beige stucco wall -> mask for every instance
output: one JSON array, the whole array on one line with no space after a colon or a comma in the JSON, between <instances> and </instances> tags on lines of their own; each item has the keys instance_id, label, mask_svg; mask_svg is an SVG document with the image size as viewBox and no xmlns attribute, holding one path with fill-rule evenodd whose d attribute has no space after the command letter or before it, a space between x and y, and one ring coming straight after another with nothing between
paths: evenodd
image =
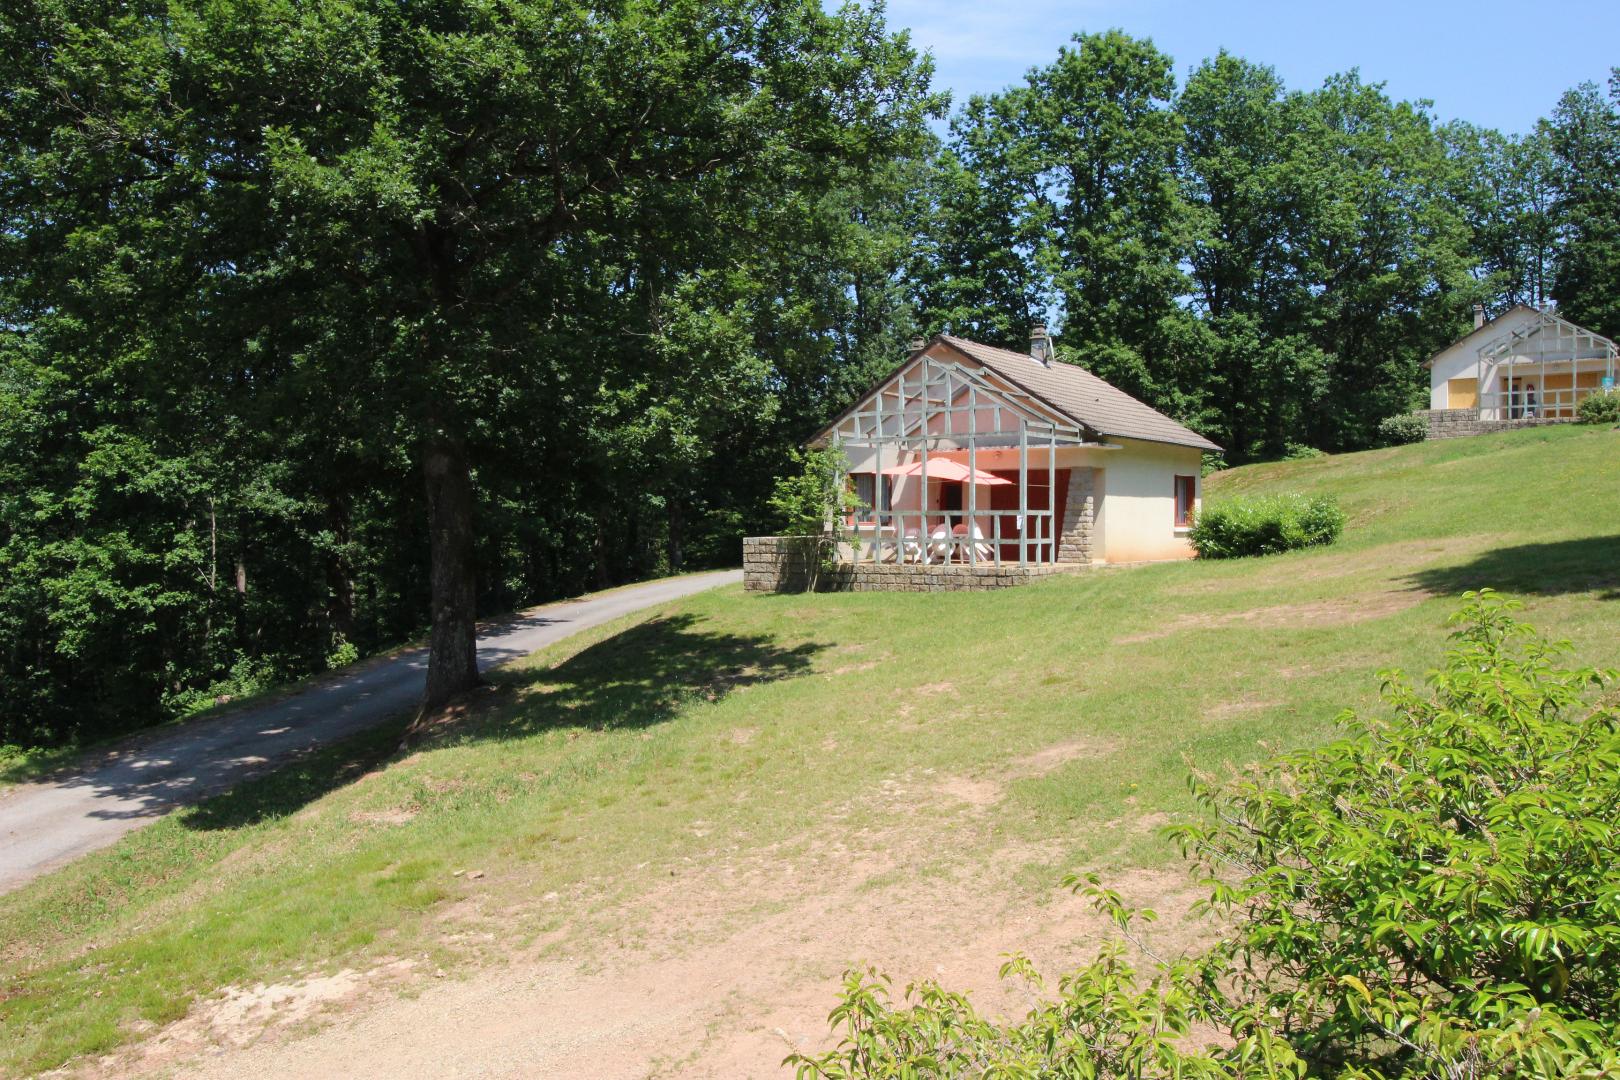
<instances>
[{"instance_id":1,"label":"beige stucco wall","mask_svg":"<svg viewBox=\"0 0 1620 1080\"><path fill-rule=\"evenodd\" d=\"M1097 528L1102 538L1102 558L1111 563L1187 559L1194 555L1186 530L1174 526L1174 476L1182 475L1200 476L1201 452L1194 448L1128 440L1116 440L1123 448L1109 455L1100 478L1100 509ZM1201 504L1202 488L1201 479L1196 484L1195 510Z\"/></svg>"}]
</instances>

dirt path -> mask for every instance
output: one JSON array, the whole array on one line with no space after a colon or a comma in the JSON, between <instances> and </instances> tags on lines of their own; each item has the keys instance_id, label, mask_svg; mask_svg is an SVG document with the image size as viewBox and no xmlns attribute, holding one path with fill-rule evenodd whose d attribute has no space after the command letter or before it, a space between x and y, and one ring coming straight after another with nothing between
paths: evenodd
<instances>
[{"instance_id":1,"label":"dirt path","mask_svg":"<svg viewBox=\"0 0 1620 1080\"><path fill-rule=\"evenodd\" d=\"M426 649L413 649L376 661L287 697L133 740L128 749L106 753L94 765L47 782L22 785L0 798L0 894L15 888L41 873L103 846L182 804L219 791L308 750L364 730L409 709L420 695L426 670ZM740 580L740 571L721 571L650 582L533 609L480 628L478 644L480 666L486 669L525 655L582 630L667 601Z\"/></svg>"},{"instance_id":2,"label":"dirt path","mask_svg":"<svg viewBox=\"0 0 1620 1080\"><path fill-rule=\"evenodd\" d=\"M546 899L568 928L514 957L443 974L404 958L368 972L326 973L293 986L234 988L147 1041L89 1070L107 1076L166 1074L195 1078L374 1076L407 1077L713 1077L786 1076L779 1063L795 1047L815 1049L828 1045L826 1018L846 968L874 965L894 976L897 991L916 978L938 978L995 1013L1021 1012L1028 992L999 984L997 970L1008 952L1022 951L1052 976L1091 957L1108 930L1089 905L1056 885L1063 869L1059 847L1012 841L1000 835L997 780L905 775L868 799L882 814L851 808L793 842L755 850L721 848L717 857L681 870L628 902L604 910L590 894ZM1197 934L1180 920L1194 896L1176 871L1128 874L1112 882L1136 902L1148 902L1165 916L1159 946L1175 950ZM479 907L446 914L447 937L494 939L488 952L498 957L505 926L523 925L539 912L501 908L497 889ZM838 828L838 820L890 820L880 831ZM932 838L949 834L961 857L942 852Z\"/></svg>"}]
</instances>

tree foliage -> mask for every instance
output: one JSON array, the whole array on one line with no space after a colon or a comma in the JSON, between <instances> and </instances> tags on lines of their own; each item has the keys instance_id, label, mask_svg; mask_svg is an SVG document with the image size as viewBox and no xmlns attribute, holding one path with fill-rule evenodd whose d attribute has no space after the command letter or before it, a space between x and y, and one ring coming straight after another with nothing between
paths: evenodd
<instances>
[{"instance_id":1,"label":"tree foliage","mask_svg":"<svg viewBox=\"0 0 1620 1080\"><path fill-rule=\"evenodd\" d=\"M1564 94L1545 128L1554 159L1556 221L1565 234L1557 259L1554 297L1567 317L1610 338L1620 336L1620 179L1615 166L1620 160L1620 68L1614 68L1605 95L1595 84L1585 83Z\"/></svg>"},{"instance_id":2,"label":"tree foliage","mask_svg":"<svg viewBox=\"0 0 1620 1080\"><path fill-rule=\"evenodd\" d=\"M5 218L0 230L0 390L7 402L0 454L10 469L4 505L0 739L84 737L156 719L191 695L227 688L238 666L307 671L352 638L366 651L427 625L431 629L430 704L476 680L474 616L687 562L728 558L791 443L909 329L895 282L908 163L927 151L928 65L870 9L785 0L530 3L231 0L207 5L24 0L0 26L0 170Z\"/></svg>"}]
</instances>

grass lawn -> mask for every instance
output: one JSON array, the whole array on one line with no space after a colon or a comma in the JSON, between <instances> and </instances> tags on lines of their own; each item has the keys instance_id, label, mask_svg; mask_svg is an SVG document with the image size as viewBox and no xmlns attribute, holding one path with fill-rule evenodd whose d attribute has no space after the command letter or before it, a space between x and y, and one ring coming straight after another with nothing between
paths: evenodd
<instances>
[{"instance_id":1,"label":"grass lawn","mask_svg":"<svg viewBox=\"0 0 1620 1080\"><path fill-rule=\"evenodd\" d=\"M423 965L473 965L522 949L559 949L604 936L635 939L627 907L691 867L838 838L881 834L898 801L872 795L933 785L982 813L929 812L929 855L907 864L903 886L1012 848L1028 853L1009 873L1016 887L1044 895L1066 870L1151 871L1176 859L1152 826L1191 812L1183 756L1208 766L1327 738L1340 708L1375 706L1379 668L1421 672L1436 661L1458 593L1485 585L1525 598L1527 621L1574 642L1581 661L1620 667L1620 432L1561 426L1236 470L1210 478L1207 495L1288 490L1337 495L1350 523L1335 547L1258 560L1100 570L997 593L750 596L735 588L708 593L582 635L503 670L461 722L417 753L396 756L397 730L381 730L168 818L0 900L0 1070L24 1074L111 1049L174 1019L216 989L416 956ZM738 919L785 900L738 889L727 910ZM459 925L457 911L499 897L500 919Z\"/></svg>"}]
</instances>

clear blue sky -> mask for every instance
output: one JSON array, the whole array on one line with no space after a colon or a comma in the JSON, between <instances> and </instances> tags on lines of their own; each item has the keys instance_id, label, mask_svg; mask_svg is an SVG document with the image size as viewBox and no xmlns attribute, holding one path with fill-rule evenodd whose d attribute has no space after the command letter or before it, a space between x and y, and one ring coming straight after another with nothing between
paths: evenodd
<instances>
[{"instance_id":1,"label":"clear blue sky","mask_svg":"<svg viewBox=\"0 0 1620 1080\"><path fill-rule=\"evenodd\" d=\"M1118 27L1135 36L1149 37L1175 60L1178 79L1221 48L1275 68L1290 89L1314 88L1331 74L1358 66L1367 82L1384 82L1397 99L1431 99L1441 120L1456 118L1520 134L1552 110L1561 92L1583 81L1606 82L1611 68L1620 65L1620 0L1545 0L1533 3L1338 0L1334 3L1221 0L1032 0L1008 3L966 0L889 0L889 26L910 28L915 43L935 55L937 86L951 90L955 105L974 93L993 92L1020 80L1029 67L1048 63L1073 33Z\"/></svg>"}]
</instances>

